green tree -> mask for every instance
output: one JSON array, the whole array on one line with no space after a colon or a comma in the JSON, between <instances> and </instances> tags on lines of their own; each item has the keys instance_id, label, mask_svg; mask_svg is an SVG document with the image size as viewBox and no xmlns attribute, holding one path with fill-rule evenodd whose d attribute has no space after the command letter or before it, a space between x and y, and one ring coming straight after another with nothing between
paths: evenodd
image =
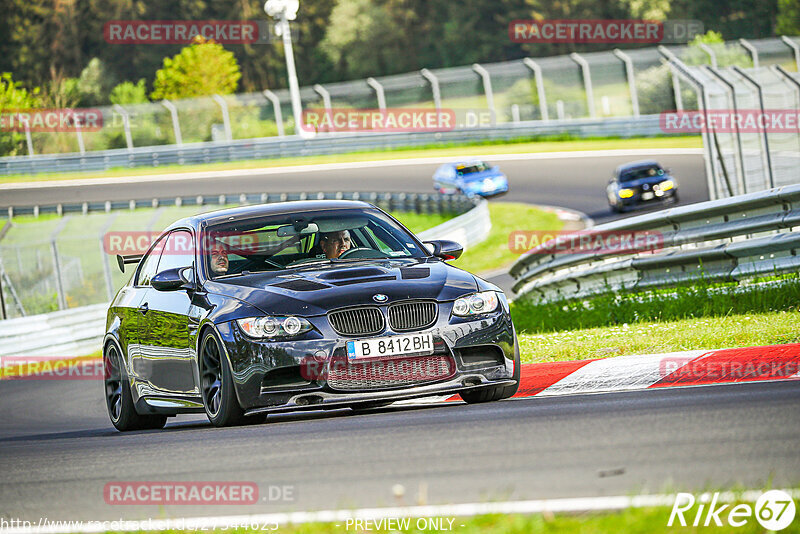
<instances>
[{"instance_id":1,"label":"green tree","mask_svg":"<svg viewBox=\"0 0 800 534\"><path fill-rule=\"evenodd\" d=\"M698 65L709 64L710 60L707 53L699 46L701 43L709 46L715 53L718 65L721 67L736 65L740 67L752 67L752 61L747 52L737 45L726 45L721 33L710 30L703 35L698 35L691 41L684 55L684 61L690 65Z\"/></svg>"},{"instance_id":2,"label":"green tree","mask_svg":"<svg viewBox=\"0 0 800 534\"><path fill-rule=\"evenodd\" d=\"M236 91L241 74L237 61L232 52L226 50L219 44L199 38L192 44L182 49L180 53L172 58L164 58L163 67L157 71L151 96L153 100L186 98L218 94L230 94Z\"/></svg>"},{"instance_id":3,"label":"green tree","mask_svg":"<svg viewBox=\"0 0 800 534\"><path fill-rule=\"evenodd\" d=\"M800 35L800 0L778 0L778 11L776 23L776 33L786 35Z\"/></svg>"},{"instance_id":4,"label":"green tree","mask_svg":"<svg viewBox=\"0 0 800 534\"><path fill-rule=\"evenodd\" d=\"M80 92L82 106L91 106L105 104L107 101L108 95L111 85L111 81L102 61L96 57L91 59L87 66L82 70L78 82L78 88Z\"/></svg>"},{"instance_id":5,"label":"green tree","mask_svg":"<svg viewBox=\"0 0 800 534\"><path fill-rule=\"evenodd\" d=\"M113 88L110 93L109 99L112 104L117 104L121 105L130 104L137 104L150 102L147 97L146 83L146 79L141 79L135 84L129 81L122 82Z\"/></svg>"},{"instance_id":6,"label":"green tree","mask_svg":"<svg viewBox=\"0 0 800 534\"><path fill-rule=\"evenodd\" d=\"M4 71L0 76L0 116L7 112L17 110L26 110L38 108L41 104L39 96L40 91L38 87L30 91L23 87L20 81L14 81L12 74ZM11 156L26 153L25 140L25 134L18 132L1 132L0 137L0 155Z\"/></svg>"}]
</instances>

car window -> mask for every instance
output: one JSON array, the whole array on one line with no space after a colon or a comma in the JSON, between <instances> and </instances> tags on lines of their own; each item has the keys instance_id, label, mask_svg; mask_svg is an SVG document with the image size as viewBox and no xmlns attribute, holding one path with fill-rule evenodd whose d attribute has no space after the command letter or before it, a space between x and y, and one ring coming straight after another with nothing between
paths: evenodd
<instances>
[{"instance_id":1,"label":"car window","mask_svg":"<svg viewBox=\"0 0 800 534\"><path fill-rule=\"evenodd\" d=\"M165 244L157 270L159 273L169 269L191 267L194 259L194 241L191 232L184 230L177 230L171 232Z\"/></svg>"},{"instance_id":2,"label":"car window","mask_svg":"<svg viewBox=\"0 0 800 534\"><path fill-rule=\"evenodd\" d=\"M639 168L626 171L620 176L620 182L626 182L633 181L645 178L655 177L664 175L664 170L659 166L651 166L647 167Z\"/></svg>"},{"instance_id":3,"label":"car window","mask_svg":"<svg viewBox=\"0 0 800 534\"><path fill-rule=\"evenodd\" d=\"M489 166L484 162L475 162L477 163L466 165L458 165L456 168L456 172L460 175L466 175L485 171L489 169Z\"/></svg>"},{"instance_id":4,"label":"car window","mask_svg":"<svg viewBox=\"0 0 800 534\"><path fill-rule=\"evenodd\" d=\"M157 272L158 265L160 259L165 236L161 236L154 246L146 254L141 261L135 284L137 286L149 286L152 278Z\"/></svg>"}]
</instances>

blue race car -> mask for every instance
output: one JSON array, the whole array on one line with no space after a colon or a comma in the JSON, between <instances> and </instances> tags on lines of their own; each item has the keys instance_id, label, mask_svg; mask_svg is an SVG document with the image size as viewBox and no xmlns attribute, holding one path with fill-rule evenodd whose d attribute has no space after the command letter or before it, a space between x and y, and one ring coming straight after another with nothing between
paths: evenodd
<instances>
[{"instance_id":1,"label":"blue race car","mask_svg":"<svg viewBox=\"0 0 800 534\"><path fill-rule=\"evenodd\" d=\"M508 181L506 175L500 171L498 166L491 166L487 163L479 160L471 160L444 164L438 168L433 177L434 189L440 193L449 194L462 193L468 196L478 195L484 197L499 195L508 192Z\"/></svg>"}]
</instances>

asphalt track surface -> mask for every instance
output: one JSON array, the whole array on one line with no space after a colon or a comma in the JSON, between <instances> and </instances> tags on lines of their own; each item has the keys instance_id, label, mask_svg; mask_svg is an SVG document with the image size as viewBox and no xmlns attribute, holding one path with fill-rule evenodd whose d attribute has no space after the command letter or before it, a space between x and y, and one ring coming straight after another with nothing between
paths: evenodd
<instances>
[{"instance_id":1,"label":"asphalt track surface","mask_svg":"<svg viewBox=\"0 0 800 534\"><path fill-rule=\"evenodd\" d=\"M172 418L164 430L120 434L112 428L106 414L99 381L0 381L0 516L38 521L40 517L99 520L210 516L415 504L422 487L428 504L597 496L728 487L739 484L755 489L796 485L800 479L800 411L800 381L742 384L561 397L516 399L480 405L453 403L420 407L392 407L361 414L345 410L274 416L265 424L225 429L213 428L201 415ZM123 506L106 504L102 493L106 483L125 481L210 481L256 482L262 499L269 496L269 486L291 486L293 500L234 506ZM402 502L393 496L395 483L407 488Z\"/></svg>"},{"instance_id":2,"label":"asphalt track surface","mask_svg":"<svg viewBox=\"0 0 800 534\"><path fill-rule=\"evenodd\" d=\"M416 163L412 160L387 166L325 169L307 167L300 171L239 175L154 182L133 180L125 183L40 187L29 189L0 189L0 207L125 200L164 197L256 193L340 191L432 192L432 176L439 164L430 162ZM616 166L633 160L655 159L671 170L679 181L681 205L709 199L702 154L620 156L598 154L588 156L567 156L556 159L538 159L542 155L533 154L530 160L499 161L499 166L509 177L510 193L496 200L560 206L584 212L598 222L604 222L613 218L606 201L605 187ZM441 162L450 161L454 158L442 158Z\"/></svg>"}]
</instances>

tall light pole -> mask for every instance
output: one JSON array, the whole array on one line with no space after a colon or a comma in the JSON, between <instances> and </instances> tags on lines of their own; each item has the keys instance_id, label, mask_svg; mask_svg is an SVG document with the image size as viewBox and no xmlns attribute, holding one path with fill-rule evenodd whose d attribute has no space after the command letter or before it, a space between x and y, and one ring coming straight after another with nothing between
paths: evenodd
<instances>
[{"instance_id":1,"label":"tall light pole","mask_svg":"<svg viewBox=\"0 0 800 534\"><path fill-rule=\"evenodd\" d=\"M278 34L282 37L286 59L289 87L296 133L303 136L302 121L302 108L294 58L289 21L296 19L299 4L299 0L267 0L263 8L267 15L277 20L276 29Z\"/></svg>"}]
</instances>

